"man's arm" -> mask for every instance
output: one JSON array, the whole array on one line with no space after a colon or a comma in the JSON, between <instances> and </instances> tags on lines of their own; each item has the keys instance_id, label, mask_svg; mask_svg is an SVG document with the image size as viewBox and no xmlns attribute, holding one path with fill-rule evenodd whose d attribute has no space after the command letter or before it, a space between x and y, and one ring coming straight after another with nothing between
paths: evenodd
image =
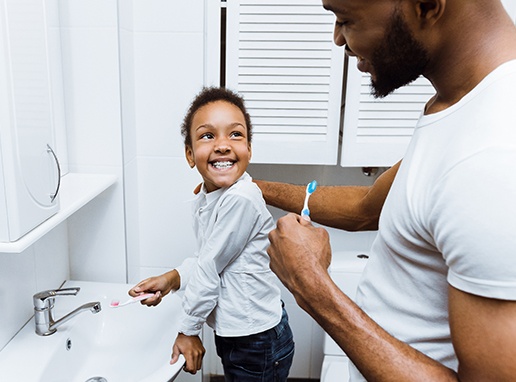
<instances>
[{"instance_id":1,"label":"man's arm","mask_svg":"<svg viewBox=\"0 0 516 382\"><path fill-rule=\"evenodd\" d=\"M312 220L324 225L349 231L374 230L378 229L378 221L384 202L401 162L399 162L379 176L372 186L324 186L318 187L316 192L310 197L310 216ZM300 213L305 198L306 186L259 180L253 180L261 188L266 204L291 212Z\"/></svg>"},{"instance_id":2,"label":"man's arm","mask_svg":"<svg viewBox=\"0 0 516 382\"><path fill-rule=\"evenodd\" d=\"M457 373L393 337L378 325L335 285L327 271L331 258L331 250L327 230L316 228L299 216L290 214L278 220L278 227L269 234L271 245L268 250L271 260L271 268L294 296L298 305L313 317L347 354L367 380L400 382L409 381L512 381L516 372L516 303L477 297L449 287L450 322L453 342L459 361L459 372Z\"/></svg>"},{"instance_id":3,"label":"man's arm","mask_svg":"<svg viewBox=\"0 0 516 382\"><path fill-rule=\"evenodd\" d=\"M449 303L450 323L453 345L459 360L459 380L464 381L514 381L516 373L516 302L482 297L463 292L450 286L449 291Z\"/></svg>"}]
</instances>

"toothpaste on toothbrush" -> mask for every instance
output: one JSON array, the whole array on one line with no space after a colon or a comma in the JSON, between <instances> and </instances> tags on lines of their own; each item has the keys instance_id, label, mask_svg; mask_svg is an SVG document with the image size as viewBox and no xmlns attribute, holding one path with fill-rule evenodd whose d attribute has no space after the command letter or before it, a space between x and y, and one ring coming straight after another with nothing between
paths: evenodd
<instances>
[{"instance_id":1,"label":"toothpaste on toothbrush","mask_svg":"<svg viewBox=\"0 0 516 382\"><path fill-rule=\"evenodd\" d=\"M119 300L113 300L109 306L113 308L117 307L121 307L130 304L147 299L155 295L154 293L146 293L129 299L123 303L122 302L121 304Z\"/></svg>"}]
</instances>

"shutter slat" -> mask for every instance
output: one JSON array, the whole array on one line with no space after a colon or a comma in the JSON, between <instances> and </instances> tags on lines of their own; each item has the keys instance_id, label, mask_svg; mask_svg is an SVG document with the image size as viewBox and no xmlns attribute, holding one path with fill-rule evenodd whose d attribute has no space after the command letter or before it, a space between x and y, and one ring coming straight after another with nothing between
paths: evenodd
<instances>
[{"instance_id":1,"label":"shutter slat","mask_svg":"<svg viewBox=\"0 0 516 382\"><path fill-rule=\"evenodd\" d=\"M278 77L278 82L282 80L282 83L274 83L274 79L260 83L258 83L259 79L255 77L255 81L247 83L242 82L239 86L239 91L246 94L252 94L269 92L268 93L274 92L277 97L283 97L283 99L289 99L291 94L296 94L300 97L302 94L306 94L306 98L310 100L313 94L323 94L327 97L329 90L329 85L324 83L319 84L315 84L308 78L306 84L301 81L297 83L289 83L290 78L284 78ZM295 77L291 79L294 81Z\"/></svg>"},{"instance_id":2,"label":"shutter slat","mask_svg":"<svg viewBox=\"0 0 516 382\"><path fill-rule=\"evenodd\" d=\"M262 67L258 66L252 67L239 66L238 71L240 75L260 75L262 74L268 76L272 75L277 76L301 76L305 75L310 76L325 76L329 82L331 70L330 68L318 67L315 68L311 67L305 67L301 66L297 67L295 62L293 62L291 67Z\"/></svg>"},{"instance_id":3,"label":"shutter slat","mask_svg":"<svg viewBox=\"0 0 516 382\"><path fill-rule=\"evenodd\" d=\"M308 34L320 32L327 33L330 27L330 26L326 20L318 20L321 22L316 22L317 20L310 19L308 22L301 22L297 20L294 22L291 20L283 20L283 22L273 22L272 20L268 22L264 21L259 23L254 22L240 23L241 32L245 33L262 32L273 32L284 33L284 32L293 33Z\"/></svg>"},{"instance_id":4,"label":"shutter slat","mask_svg":"<svg viewBox=\"0 0 516 382\"><path fill-rule=\"evenodd\" d=\"M283 134L292 134L292 129L293 129L291 124L280 124L261 124L253 125L254 134L253 135L254 137L258 135L265 135L272 134L270 135ZM318 135L324 136L327 132L325 127L321 126L317 126L315 124L311 125L298 125L296 128L296 134L304 134L313 136Z\"/></svg>"},{"instance_id":5,"label":"shutter slat","mask_svg":"<svg viewBox=\"0 0 516 382\"><path fill-rule=\"evenodd\" d=\"M333 45L331 41L270 41L254 40L252 41L240 41L239 46L241 50L269 50L273 51L278 50L293 50L304 51L308 54L312 51L332 51Z\"/></svg>"},{"instance_id":6,"label":"shutter slat","mask_svg":"<svg viewBox=\"0 0 516 382\"><path fill-rule=\"evenodd\" d=\"M282 118L326 118L327 114L327 110L309 109L295 109L283 108L280 107L276 108L249 108L249 113L253 115L253 117L275 117L279 118L277 114L281 113Z\"/></svg>"},{"instance_id":7,"label":"shutter slat","mask_svg":"<svg viewBox=\"0 0 516 382\"><path fill-rule=\"evenodd\" d=\"M283 59L300 60L304 59L309 58L313 60L327 60L331 59L331 49L324 49L314 50L308 51L307 49L299 50L280 50L266 49L262 50L256 49L240 49L240 59L248 59L253 58L258 59L262 58L275 59Z\"/></svg>"},{"instance_id":8,"label":"shutter slat","mask_svg":"<svg viewBox=\"0 0 516 382\"><path fill-rule=\"evenodd\" d=\"M294 67L299 68L299 67L303 68L320 69L324 70L328 72L327 68L332 64L330 58L326 59L306 59L288 58L284 59L264 58L240 58L238 62L239 67L254 67L259 69L279 67L284 68L290 68Z\"/></svg>"},{"instance_id":9,"label":"shutter slat","mask_svg":"<svg viewBox=\"0 0 516 382\"><path fill-rule=\"evenodd\" d=\"M288 93L286 92L282 93L265 92L250 92L246 93L246 104L248 105L252 102L256 101L259 102L264 100L271 101L280 102L285 101L285 95L289 101L299 101L304 103L319 102L323 102L327 104L327 97L326 92L313 93L303 92L296 93L292 92Z\"/></svg>"},{"instance_id":10,"label":"shutter slat","mask_svg":"<svg viewBox=\"0 0 516 382\"><path fill-rule=\"evenodd\" d=\"M290 130L291 134L293 129L302 133L306 133L306 127L312 127L318 131L322 131L326 132L326 118L300 118L296 117L288 118L275 116L274 118L268 117L255 117L253 120L253 127L256 128L259 126L287 126Z\"/></svg>"}]
</instances>

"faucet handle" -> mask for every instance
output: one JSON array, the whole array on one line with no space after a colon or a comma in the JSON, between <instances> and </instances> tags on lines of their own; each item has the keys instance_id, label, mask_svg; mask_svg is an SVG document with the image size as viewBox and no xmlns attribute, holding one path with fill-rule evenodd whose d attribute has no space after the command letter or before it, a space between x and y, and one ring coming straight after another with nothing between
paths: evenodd
<instances>
[{"instance_id":1,"label":"faucet handle","mask_svg":"<svg viewBox=\"0 0 516 382\"><path fill-rule=\"evenodd\" d=\"M39 309L43 309L48 307L47 301L52 301L57 296L77 295L80 290L80 287L71 287L69 288L63 288L52 290L48 290L39 292L33 295L33 300L35 308Z\"/></svg>"}]
</instances>

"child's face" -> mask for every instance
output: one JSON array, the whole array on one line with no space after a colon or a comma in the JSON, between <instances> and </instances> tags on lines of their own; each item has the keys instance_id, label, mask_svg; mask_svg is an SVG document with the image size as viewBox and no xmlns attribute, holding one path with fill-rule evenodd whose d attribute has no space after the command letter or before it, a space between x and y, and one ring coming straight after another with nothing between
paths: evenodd
<instances>
[{"instance_id":1,"label":"child's face","mask_svg":"<svg viewBox=\"0 0 516 382\"><path fill-rule=\"evenodd\" d=\"M192 146L185 146L185 152L188 163L192 168L196 166L204 181L207 192L211 192L220 188L231 186L246 170L251 158L251 147L248 141L247 130L244 115L237 106L225 101L215 101L201 107L194 115L191 126Z\"/></svg>"}]
</instances>

